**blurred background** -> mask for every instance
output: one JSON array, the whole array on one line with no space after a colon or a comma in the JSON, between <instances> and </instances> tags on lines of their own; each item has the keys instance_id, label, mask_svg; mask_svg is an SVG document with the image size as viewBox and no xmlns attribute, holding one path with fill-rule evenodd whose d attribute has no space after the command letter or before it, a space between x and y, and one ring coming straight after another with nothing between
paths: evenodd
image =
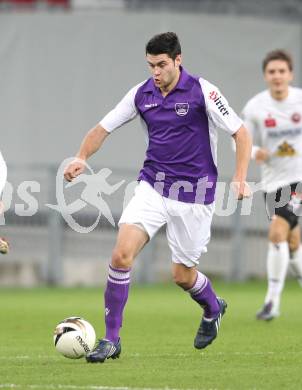
<instances>
[{"instance_id":1,"label":"blurred background","mask_svg":"<svg viewBox=\"0 0 302 390\"><path fill-rule=\"evenodd\" d=\"M144 50L146 42L156 33L175 30L181 40L184 66L190 73L197 74L217 85L239 114L247 100L265 88L260 63L267 52L276 48L284 48L292 53L295 63L295 86L301 85L302 37L301 21L302 4L300 0L271 0L267 1L227 0L148 1L130 0L0 0L0 148L8 164L8 182L3 195L7 208L1 220L0 234L10 240L11 250L9 254L0 258L0 286L33 286L43 284L71 286L103 284L106 279L108 266L117 231L103 215L96 228L88 234L79 233L70 228L60 213L46 206L56 204L56 175L62 162L75 154L83 137L122 97L132 86L149 77ZM254 195L250 215L241 216L241 206L229 216L222 212L228 201L228 191L220 200L220 210L214 218L211 242L208 247L208 253L201 258L200 268L206 273L230 280L241 280L264 277L268 222L263 203L263 196L259 191ZM104 168L111 169L108 181L113 184L126 180L113 195L103 195L116 223L122 211L126 190L133 191L137 174L143 163L147 143L138 119L113 133L103 147L90 161L94 173ZM163 229L140 255L133 272L133 280L138 283L150 283L170 280L170 254ZM234 170L234 157L229 136L219 131L218 160L221 183L229 183ZM72 217L82 226L90 226L98 218L98 211L93 205L87 204ZM64 191L69 203L81 198L84 185L80 183ZM248 181L259 183L259 170L252 162Z\"/></svg>"}]
</instances>

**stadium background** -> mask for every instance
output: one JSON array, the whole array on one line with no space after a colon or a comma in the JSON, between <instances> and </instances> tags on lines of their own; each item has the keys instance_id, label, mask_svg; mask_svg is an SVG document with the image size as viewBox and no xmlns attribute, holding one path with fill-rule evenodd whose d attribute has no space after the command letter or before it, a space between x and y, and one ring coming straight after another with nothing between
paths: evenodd
<instances>
[{"instance_id":1,"label":"stadium background","mask_svg":"<svg viewBox=\"0 0 302 390\"><path fill-rule=\"evenodd\" d=\"M262 304L266 286L265 276L266 238L268 225L261 192L254 196L251 216L240 216L240 210L230 216L214 216L213 235L208 254L202 257L200 268L214 279L215 291L229 303L217 341L206 350L198 351L191 345L200 319L200 308L170 280L170 256L163 231L147 246L134 266L130 295L121 332L123 351L120 360L108 360L104 365L87 365L85 359L69 360L57 353L53 344L53 330L58 322L71 315L82 316L94 325L98 337L104 336L103 287L107 273L107 267L116 232L104 217L97 229L88 234L76 233L65 224L59 213L44 205L56 203L56 173L62 161L75 153L84 134L134 85L148 76L144 55L144 44L156 32L175 30L182 41L184 66L191 72L198 74L218 85L238 112L252 95L265 88L261 72L261 61L266 52L277 47L288 49L293 54L295 62L295 85L301 86L302 44L302 0L199 0L0 0L0 148L8 163L9 172L4 197L8 208L0 221L0 236L7 236L11 243L11 253L0 257L0 389L43 390L244 390L301 389L301 350L302 338L301 289L296 280L287 281L282 299L282 316L270 323L255 321L255 313ZM104 168L111 168L110 185L123 179L127 182L111 196L103 195L116 220L121 212L126 184L134 182L144 157L145 141L139 123L135 121L113 134L90 163L95 173ZM220 131L219 152L220 181L229 183L234 167L234 157L229 138ZM74 217L85 227L94 222L98 210L89 204ZM84 183L65 190L68 205L82 195ZM259 182L259 170L252 163L249 180ZM36 199L31 208L27 201Z\"/></svg>"},{"instance_id":2,"label":"stadium background","mask_svg":"<svg viewBox=\"0 0 302 390\"><path fill-rule=\"evenodd\" d=\"M0 258L0 286L33 286L46 283L70 286L103 284L106 278L106 271L116 232L103 218L97 230L87 234L76 233L66 226L58 213L46 207L46 203L55 204L55 175L61 162L75 153L85 133L134 85L148 77L144 54L145 43L153 34L164 31L176 31L182 43L184 67L194 74L198 74L220 87L234 109L239 112L250 97L265 88L261 71L261 61L266 52L275 48L285 48L293 54L295 65L295 85L301 85L302 46L301 41L301 3L297 1L250 2L246 1L116 1L17 1L0 1L0 110L1 150L8 164L8 184L3 198L10 207L2 218L1 235L7 236L11 243L11 253ZM234 280L265 276L266 233L268 225L261 194L254 196L251 216L240 217L238 212L229 217L215 216L209 252L201 260L201 268L204 272ZM90 160L95 172L104 167L111 168L110 182L114 183L122 179L132 183L142 165L145 149L145 140L138 119L117 131L107 140L101 152ZM134 280L141 283L170 280L170 257L163 230L140 255L133 273ZM234 157L229 137L220 130L219 135L218 162L221 182L229 182L234 168ZM18 194L18 188L23 181L39 181L40 191L32 194L38 200L38 211L33 215L26 215L27 204ZM110 197L105 197L117 222L122 209L124 187ZM77 215L82 224L89 224L96 214L96 210L89 205ZM252 164L248 180L259 182L259 170ZM79 185L69 192L72 199L79 197L83 188ZM16 215L16 205L25 207L24 216Z\"/></svg>"}]
</instances>

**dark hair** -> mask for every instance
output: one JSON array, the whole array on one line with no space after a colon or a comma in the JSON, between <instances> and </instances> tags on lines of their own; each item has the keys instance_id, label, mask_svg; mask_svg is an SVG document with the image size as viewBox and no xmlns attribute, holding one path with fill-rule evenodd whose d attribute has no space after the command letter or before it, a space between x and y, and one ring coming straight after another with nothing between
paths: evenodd
<instances>
[{"instance_id":1,"label":"dark hair","mask_svg":"<svg viewBox=\"0 0 302 390\"><path fill-rule=\"evenodd\" d=\"M164 33L158 34L151 38L146 45L146 54L157 55L162 54L166 54L175 61L177 55L181 54L181 46L179 40L177 36L174 32L168 32Z\"/></svg>"},{"instance_id":2,"label":"dark hair","mask_svg":"<svg viewBox=\"0 0 302 390\"><path fill-rule=\"evenodd\" d=\"M291 55L286 51L282 49L277 49L267 53L267 54L262 63L262 68L263 72L264 72L267 66L270 61L279 60L284 61L287 63L290 70L291 72L293 69L293 60Z\"/></svg>"}]
</instances>

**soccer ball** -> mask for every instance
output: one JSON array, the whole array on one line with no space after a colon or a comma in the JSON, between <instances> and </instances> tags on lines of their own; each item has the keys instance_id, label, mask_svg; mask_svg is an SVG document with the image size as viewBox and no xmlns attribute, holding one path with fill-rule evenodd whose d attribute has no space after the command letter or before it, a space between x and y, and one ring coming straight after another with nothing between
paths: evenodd
<instances>
[{"instance_id":1,"label":"soccer ball","mask_svg":"<svg viewBox=\"0 0 302 390\"><path fill-rule=\"evenodd\" d=\"M73 359L77 359L82 357L91 351L95 345L96 337L95 331L92 325L87 321L80 317L69 317L64 320L57 325L54 332L54 344L57 351L61 353L65 357Z\"/></svg>"}]
</instances>

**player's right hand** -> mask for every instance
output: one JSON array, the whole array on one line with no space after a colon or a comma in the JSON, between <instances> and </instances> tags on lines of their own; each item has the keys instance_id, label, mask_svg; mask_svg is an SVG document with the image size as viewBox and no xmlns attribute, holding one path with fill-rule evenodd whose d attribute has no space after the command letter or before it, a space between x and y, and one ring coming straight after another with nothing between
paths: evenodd
<instances>
[{"instance_id":1,"label":"player's right hand","mask_svg":"<svg viewBox=\"0 0 302 390\"><path fill-rule=\"evenodd\" d=\"M231 183L231 188L234 192L238 200L244 200L242 199L247 198L251 197L252 192L248 183L244 181L239 181L235 178L233 178L233 180Z\"/></svg>"},{"instance_id":2,"label":"player's right hand","mask_svg":"<svg viewBox=\"0 0 302 390\"><path fill-rule=\"evenodd\" d=\"M78 158L77 158L72 161L72 162L68 164L64 171L64 177L67 181L71 182L71 181L82 173L84 172L86 165L85 166L85 161Z\"/></svg>"},{"instance_id":3,"label":"player's right hand","mask_svg":"<svg viewBox=\"0 0 302 390\"><path fill-rule=\"evenodd\" d=\"M260 148L256 153L255 156L256 163L261 164L268 160L270 158L270 154L268 150L264 148Z\"/></svg>"}]
</instances>

